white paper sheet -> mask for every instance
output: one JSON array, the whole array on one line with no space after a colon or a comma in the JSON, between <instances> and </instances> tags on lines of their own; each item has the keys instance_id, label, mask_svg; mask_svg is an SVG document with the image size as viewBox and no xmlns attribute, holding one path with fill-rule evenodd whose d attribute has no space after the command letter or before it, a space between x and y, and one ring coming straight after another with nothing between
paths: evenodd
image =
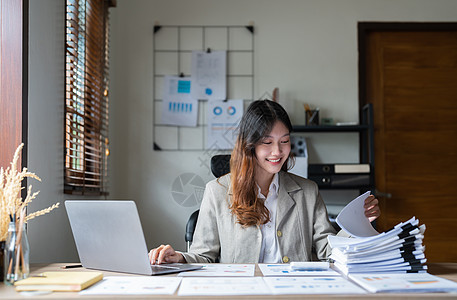
<instances>
[{"instance_id":1,"label":"white paper sheet","mask_svg":"<svg viewBox=\"0 0 457 300\"><path fill-rule=\"evenodd\" d=\"M341 210L336 219L337 224L344 230L351 235L355 237L367 237L377 235L379 234L373 227L369 221L366 217L364 211L364 202L366 198L370 195L370 191L369 191L359 196L353 200Z\"/></svg>"},{"instance_id":2,"label":"white paper sheet","mask_svg":"<svg viewBox=\"0 0 457 300\"><path fill-rule=\"evenodd\" d=\"M305 178L309 177L308 176L308 158L307 156L305 157L295 157L295 164L293 168L289 170L289 172Z\"/></svg>"},{"instance_id":3,"label":"white paper sheet","mask_svg":"<svg viewBox=\"0 0 457 300\"><path fill-rule=\"evenodd\" d=\"M426 273L393 274L368 274L350 274L349 278L353 280L369 291L374 293L381 292L413 292L417 293L434 292L457 292L457 283L452 281L448 280Z\"/></svg>"},{"instance_id":4,"label":"white paper sheet","mask_svg":"<svg viewBox=\"0 0 457 300\"><path fill-rule=\"evenodd\" d=\"M181 278L177 277L147 276L110 276L103 279L103 280L80 292L81 295L156 295L173 295L181 282Z\"/></svg>"},{"instance_id":5,"label":"white paper sheet","mask_svg":"<svg viewBox=\"0 0 457 300\"><path fill-rule=\"evenodd\" d=\"M265 283L262 277L217 277L213 278L205 277L183 277L178 293L179 296L212 296L231 295L229 296L238 295L267 295L272 294Z\"/></svg>"},{"instance_id":6,"label":"white paper sheet","mask_svg":"<svg viewBox=\"0 0 457 300\"><path fill-rule=\"evenodd\" d=\"M182 272L177 275L183 277L245 277L254 276L255 272L255 264L221 264L196 264L204 267L198 270L186 272Z\"/></svg>"},{"instance_id":7,"label":"white paper sheet","mask_svg":"<svg viewBox=\"0 0 457 300\"><path fill-rule=\"evenodd\" d=\"M366 294L366 291L342 277L265 277L264 279L266 283L275 295L284 294Z\"/></svg>"},{"instance_id":8,"label":"white paper sheet","mask_svg":"<svg viewBox=\"0 0 457 300\"><path fill-rule=\"evenodd\" d=\"M196 98L191 97L191 82L190 78L173 76L164 76L163 99L161 117L161 123L167 125L171 125L193 127L197 126L198 110L198 102Z\"/></svg>"},{"instance_id":9,"label":"white paper sheet","mask_svg":"<svg viewBox=\"0 0 457 300\"><path fill-rule=\"evenodd\" d=\"M197 99L208 100L223 100L227 98L226 91L226 51L214 51L210 52L200 51L193 51L192 54L191 72L192 84L192 96Z\"/></svg>"},{"instance_id":10,"label":"white paper sheet","mask_svg":"<svg viewBox=\"0 0 457 300\"><path fill-rule=\"evenodd\" d=\"M340 274L333 269L323 270L291 270L289 264L257 264L265 277L270 276L340 276Z\"/></svg>"},{"instance_id":11,"label":"white paper sheet","mask_svg":"<svg viewBox=\"0 0 457 300\"><path fill-rule=\"evenodd\" d=\"M206 145L207 149L213 149L222 150L233 149L236 140L237 134L236 130L243 114L243 100L228 100L226 101L219 100L215 101L208 102L208 107L207 120L208 124Z\"/></svg>"}]
</instances>

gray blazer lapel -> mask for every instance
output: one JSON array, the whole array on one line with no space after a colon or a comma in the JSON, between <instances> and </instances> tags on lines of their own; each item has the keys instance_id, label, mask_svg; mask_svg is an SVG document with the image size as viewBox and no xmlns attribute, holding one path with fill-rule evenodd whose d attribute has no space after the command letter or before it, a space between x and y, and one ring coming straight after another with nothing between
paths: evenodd
<instances>
[{"instance_id":1,"label":"gray blazer lapel","mask_svg":"<svg viewBox=\"0 0 457 300\"><path fill-rule=\"evenodd\" d=\"M294 207L296 203L292 196L294 191L300 190L301 188L296 182L291 179L287 172L280 171L279 174L279 188L277 209L276 222L276 228L278 228L281 223L285 221L284 219L288 214L290 210Z\"/></svg>"}]
</instances>

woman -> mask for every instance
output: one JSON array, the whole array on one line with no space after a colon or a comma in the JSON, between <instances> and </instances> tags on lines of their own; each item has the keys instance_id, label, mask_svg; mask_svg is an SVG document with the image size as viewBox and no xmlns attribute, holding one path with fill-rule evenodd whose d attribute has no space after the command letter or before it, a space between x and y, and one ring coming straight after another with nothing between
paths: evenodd
<instances>
[{"instance_id":1,"label":"woman","mask_svg":"<svg viewBox=\"0 0 457 300\"><path fill-rule=\"evenodd\" d=\"M325 205L314 182L287 172L290 162L291 149L290 134L292 127L289 117L281 105L268 99L251 102L239 125L239 134L231 156L230 167L231 173L209 182L206 187L191 247L189 253L176 251L169 245L162 245L150 251L149 255L151 262L156 264L177 262L200 263L276 263L294 261L312 261L314 253L319 260L327 259L331 252L326 236L337 234L329 221ZM371 222L380 215L377 199L370 195L365 201L365 215Z\"/></svg>"}]
</instances>

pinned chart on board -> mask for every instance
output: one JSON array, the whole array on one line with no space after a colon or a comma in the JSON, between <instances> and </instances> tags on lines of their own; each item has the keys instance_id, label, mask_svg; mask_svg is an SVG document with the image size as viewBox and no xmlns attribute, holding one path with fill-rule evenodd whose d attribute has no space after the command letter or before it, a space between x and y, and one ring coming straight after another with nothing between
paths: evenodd
<instances>
[{"instance_id":1,"label":"pinned chart on board","mask_svg":"<svg viewBox=\"0 0 457 300\"><path fill-rule=\"evenodd\" d=\"M214 51L210 52L200 51L193 51L192 54L191 72L192 76L192 95L195 99L210 100L219 100L227 98L226 87L226 51Z\"/></svg>"},{"instance_id":2,"label":"pinned chart on board","mask_svg":"<svg viewBox=\"0 0 457 300\"><path fill-rule=\"evenodd\" d=\"M197 126L198 110L198 99L191 97L191 79L187 77L169 76L164 76L164 83L163 94L162 113L161 117L162 124L180 126L194 127Z\"/></svg>"},{"instance_id":3,"label":"pinned chart on board","mask_svg":"<svg viewBox=\"0 0 457 300\"><path fill-rule=\"evenodd\" d=\"M225 101L221 100L213 101L209 101L208 106L208 124L206 145L207 149L216 149L221 150L232 149L235 143L236 135L236 129L243 114L243 100L237 99L239 100L229 100Z\"/></svg>"}]
</instances>

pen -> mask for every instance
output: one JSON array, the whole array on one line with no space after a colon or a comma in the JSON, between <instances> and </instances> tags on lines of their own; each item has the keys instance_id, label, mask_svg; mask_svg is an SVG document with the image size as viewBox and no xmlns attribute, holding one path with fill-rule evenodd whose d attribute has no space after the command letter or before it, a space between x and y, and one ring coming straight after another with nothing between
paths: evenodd
<instances>
[{"instance_id":1,"label":"pen","mask_svg":"<svg viewBox=\"0 0 457 300\"><path fill-rule=\"evenodd\" d=\"M66 265L60 267L63 269L78 268L83 267L82 264L75 264L73 265Z\"/></svg>"}]
</instances>

